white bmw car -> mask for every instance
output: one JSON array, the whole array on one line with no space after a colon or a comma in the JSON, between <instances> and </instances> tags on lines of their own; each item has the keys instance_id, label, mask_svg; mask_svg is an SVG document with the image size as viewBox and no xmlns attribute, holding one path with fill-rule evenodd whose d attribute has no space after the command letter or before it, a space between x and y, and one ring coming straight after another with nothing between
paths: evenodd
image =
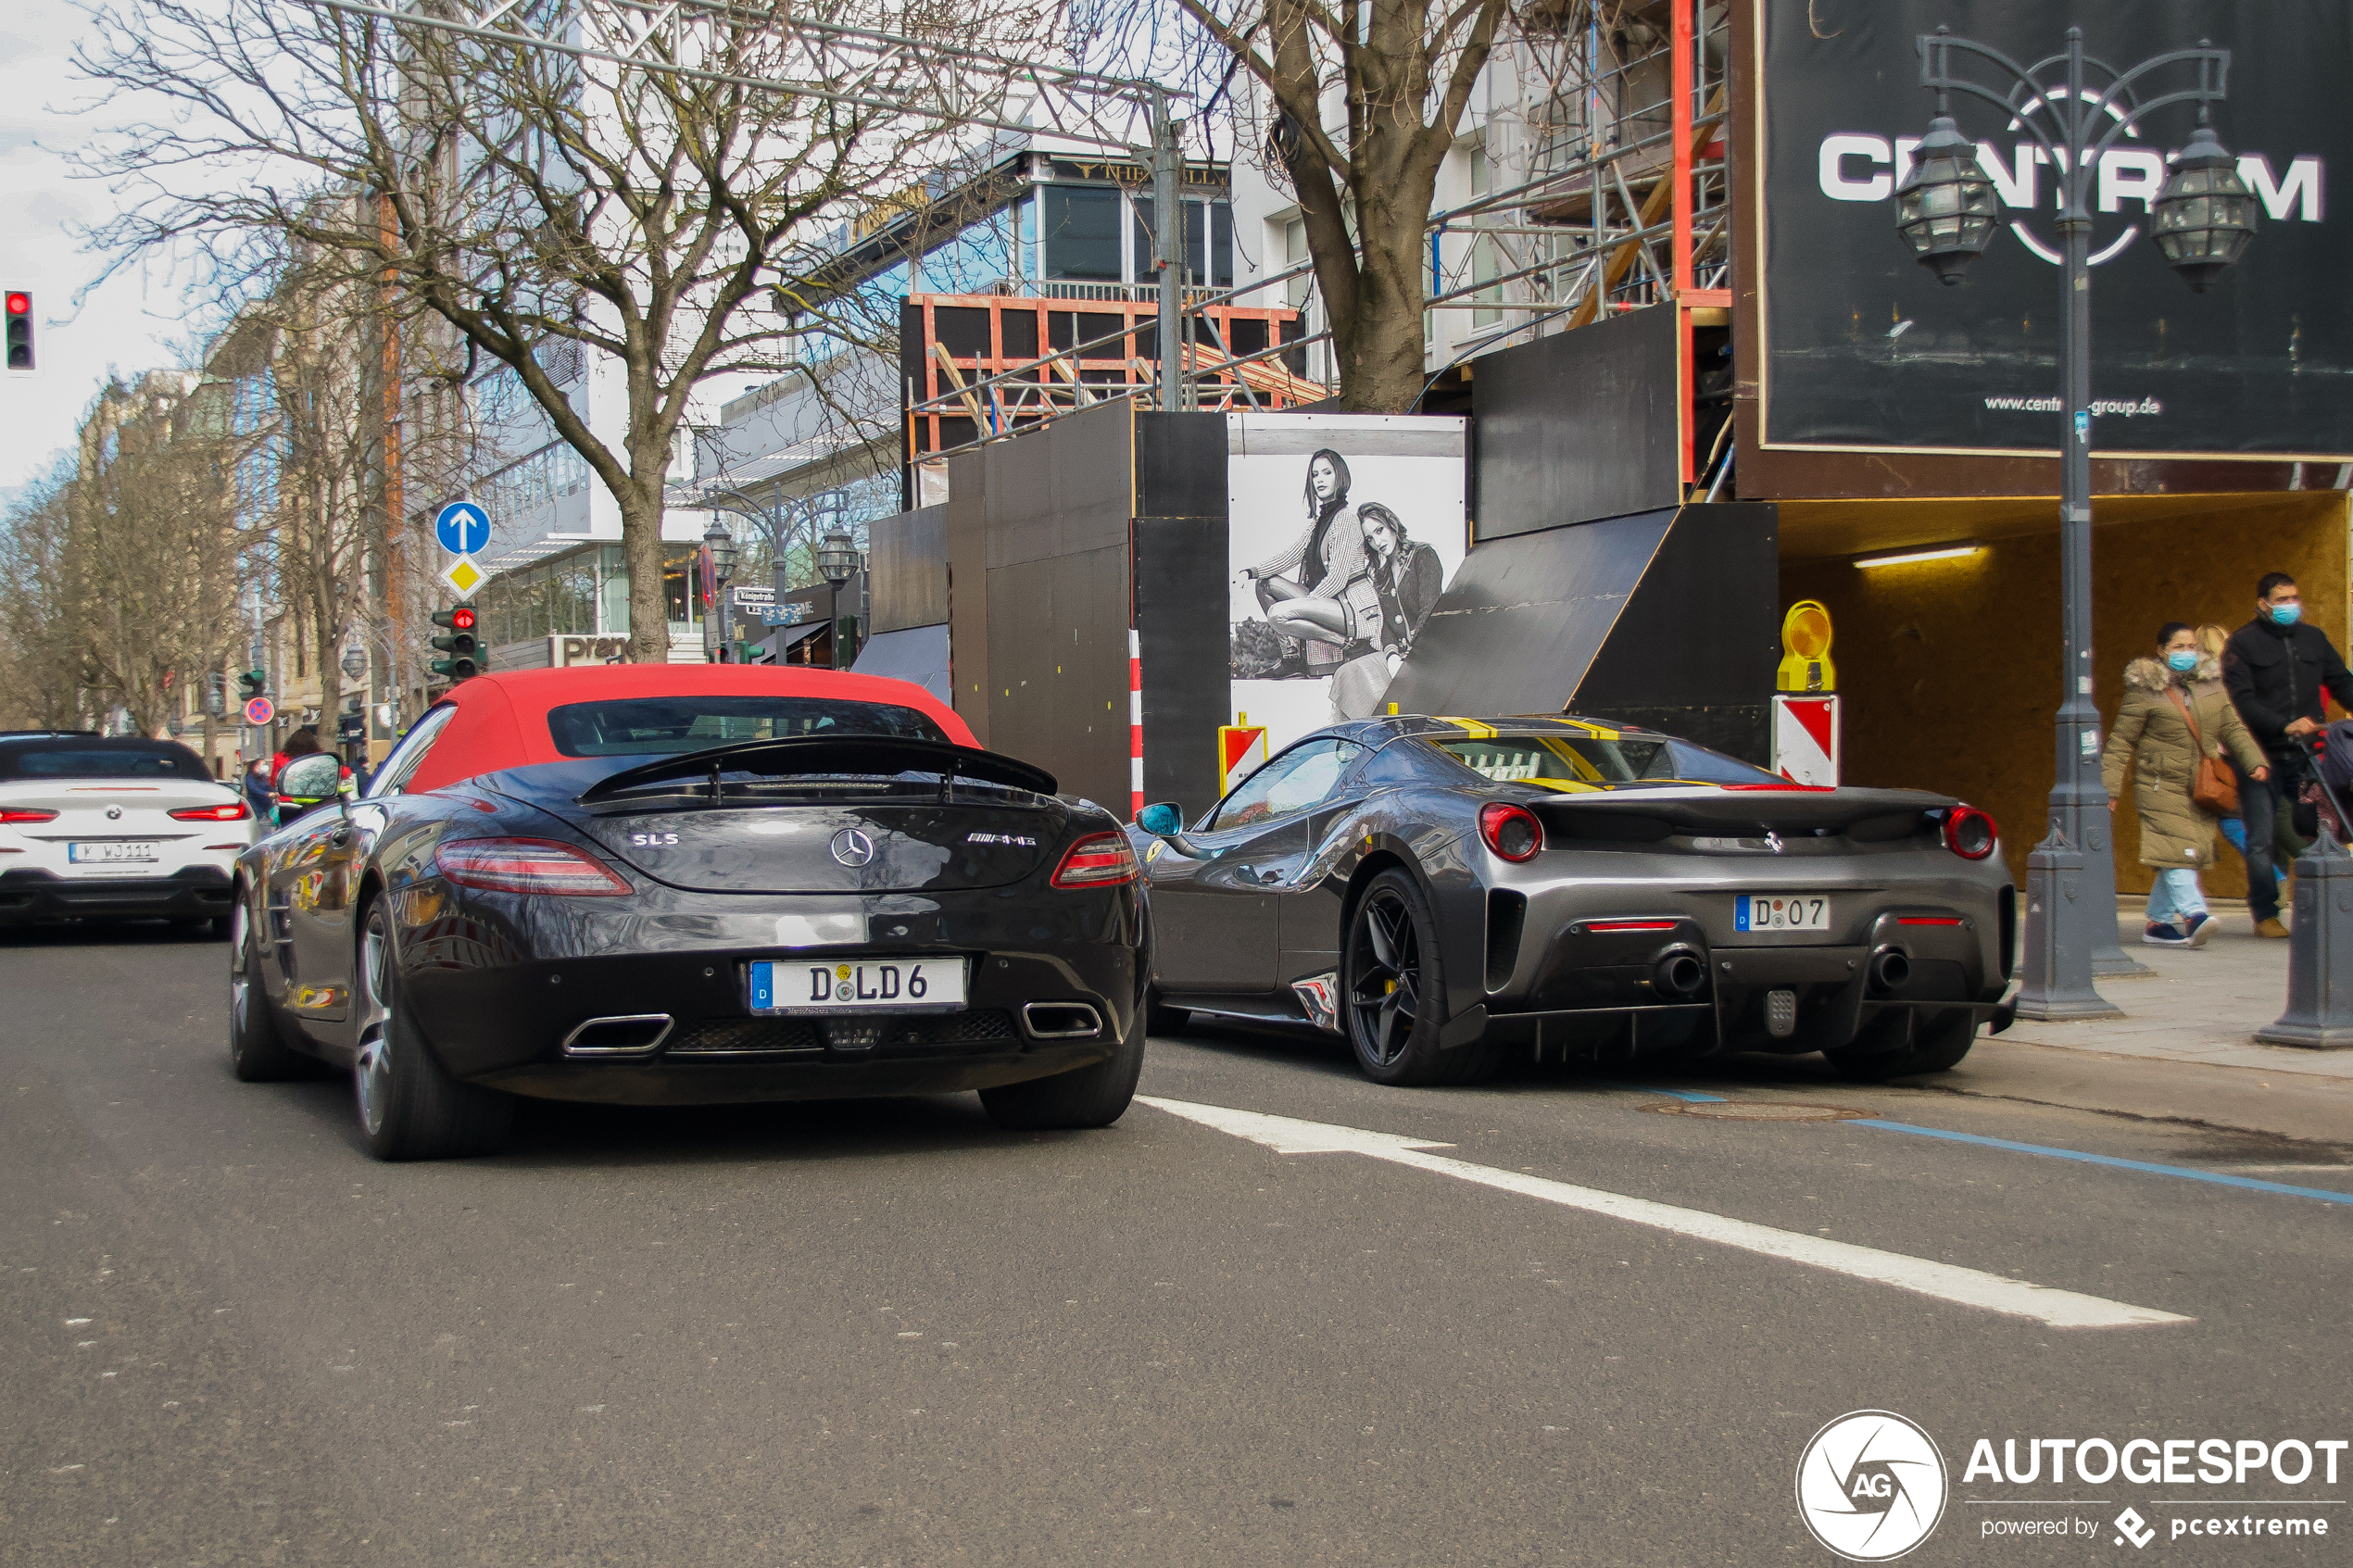
<instances>
[{"instance_id":1,"label":"white bmw car","mask_svg":"<svg viewBox=\"0 0 2353 1568\"><path fill-rule=\"evenodd\" d=\"M225 934L232 903L231 872L235 857L256 839L257 821L236 786L215 781L195 751L172 742L81 734L44 734L0 737L0 929L65 919L156 917L191 925L209 922L216 935Z\"/></svg>"}]
</instances>

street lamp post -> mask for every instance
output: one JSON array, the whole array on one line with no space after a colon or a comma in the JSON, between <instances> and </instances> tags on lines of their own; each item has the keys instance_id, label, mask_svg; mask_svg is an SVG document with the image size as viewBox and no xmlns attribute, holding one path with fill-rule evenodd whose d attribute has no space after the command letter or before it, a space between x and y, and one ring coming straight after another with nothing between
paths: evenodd
<instances>
[{"instance_id":1,"label":"street lamp post","mask_svg":"<svg viewBox=\"0 0 2353 1568\"><path fill-rule=\"evenodd\" d=\"M2160 54L2121 72L2085 54L2080 28L2068 29L2064 51L2024 67L1994 48L1939 31L1919 37L1922 85L1936 92L1936 114L1896 194L1898 230L1921 263L1952 286L1990 243L2002 214L1990 179L1949 112L1949 94L1963 93L1993 104L2034 138L2060 181L2059 229L2063 236L2061 495L2063 694L2056 718L2056 782L2050 796L2049 831L2030 858L2019 1014L2038 1020L2111 1016L2120 1011L2095 989L2094 972L2141 972L2117 946L2114 881L2106 793L2100 779L2100 717L2092 695L2090 270L2093 182L2100 158L2146 115L2175 104L2196 103L2197 123L2150 209L2150 232L2165 260L2200 294L2244 252L2254 229L2253 200L2208 122L2211 105L2225 98L2230 52L2208 44ZM2195 68L2195 83L2142 100L2133 84L2176 65ZM1953 70L1955 53L1985 62L2008 81L1998 92ZM2064 67L2063 94L2054 93L2048 78ZM2106 82L2095 91L2087 72Z\"/></svg>"},{"instance_id":2,"label":"street lamp post","mask_svg":"<svg viewBox=\"0 0 2353 1568\"><path fill-rule=\"evenodd\" d=\"M738 547L732 534L715 512L703 538L704 554L709 564L709 603L704 619L704 639L708 662L724 662L724 632L731 618L726 599L726 585L730 581L738 558Z\"/></svg>"},{"instance_id":3,"label":"street lamp post","mask_svg":"<svg viewBox=\"0 0 2353 1568\"><path fill-rule=\"evenodd\" d=\"M842 642L838 611L838 594L841 587L849 581L857 570L858 555L852 537L848 533L835 532L824 536L816 553L816 564L821 574L829 584L829 637L832 667L842 668Z\"/></svg>"}]
</instances>

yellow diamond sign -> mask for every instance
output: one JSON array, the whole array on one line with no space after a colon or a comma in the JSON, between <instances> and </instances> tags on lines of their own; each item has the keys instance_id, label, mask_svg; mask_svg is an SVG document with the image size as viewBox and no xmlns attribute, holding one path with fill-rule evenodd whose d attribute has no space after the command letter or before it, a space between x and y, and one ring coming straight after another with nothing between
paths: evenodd
<instances>
[{"instance_id":1,"label":"yellow diamond sign","mask_svg":"<svg viewBox=\"0 0 2353 1568\"><path fill-rule=\"evenodd\" d=\"M478 568L471 556L460 555L455 558L440 575L461 597L470 597L474 591L486 578L486 574Z\"/></svg>"}]
</instances>

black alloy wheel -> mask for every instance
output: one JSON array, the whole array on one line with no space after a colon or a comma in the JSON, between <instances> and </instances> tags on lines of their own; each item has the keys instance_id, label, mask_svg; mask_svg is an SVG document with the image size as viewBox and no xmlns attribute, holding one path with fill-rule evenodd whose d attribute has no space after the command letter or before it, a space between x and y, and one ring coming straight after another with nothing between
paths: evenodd
<instances>
[{"instance_id":1,"label":"black alloy wheel","mask_svg":"<svg viewBox=\"0 0 2353 1568\"><path fill-rule=\"evenodd\" d=\"M1444 993L1434 922L1420 886L1407 871L1393 869L1380 872L1369 883L1349 915L1342 960L1344 1026L1361 1070L1375 1082L1400 1086L1474 1083L1492 1069L1496 1055L1493 1047L1479 1042L1443 1051L1439 1045L1439 1017Z\"/></svg>"},{"instance_id":2,"label":"black alloy wheel","mask_svg":"<svg viewBox=\"0 0 2353 1568\"><path fill-rule=\"evenodd\" d=\"M233 1074L242 1082L269 1082L312 1076L319 1064L286 1045L268 1001L261 965L261 923L251 916L252 897L241 888L229 921L230 947L229 1048Z\"/></svg>"},{"instance_id":3,"label":"black alloy wheel","mask_svg":"<svg viewBox=\"0 0 2353 1568\"><path fill-rule=\"evenodd\" d=\"M512 1098L457 1080L436 1060L404 1005L385 898L372 900L364 917L355 967L353 996L360 1024L353 1081L363 1138L371 1156L387 1161L495 1153L505 1142L511 1122Z\"/></svg>"}]
</instances>

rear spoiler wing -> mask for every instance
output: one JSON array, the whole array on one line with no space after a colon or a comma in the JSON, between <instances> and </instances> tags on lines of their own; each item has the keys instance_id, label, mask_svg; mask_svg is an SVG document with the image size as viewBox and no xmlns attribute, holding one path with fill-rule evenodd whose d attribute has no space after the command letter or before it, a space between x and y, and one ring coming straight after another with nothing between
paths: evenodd
<instances>
[{"instance_id":1,"label":"rear spoiler wing","mask_svg":"<svg viewBox=\"0 0 2353 1568\"><path fill-rule=\"evenodd\" d=\"M574 798L579 805L594 805L638 785L668 780L709 777L716 796L719 777L729 771L774 776L838 774L889 775L911 771L938 774L947 792L958 777L1052 796L1059 789L1055 776L1042 769L990 751L942 742L888 736L846 735L796 737L734 743L666 757L609 775Z\"/></svg>"}]
</instances>

